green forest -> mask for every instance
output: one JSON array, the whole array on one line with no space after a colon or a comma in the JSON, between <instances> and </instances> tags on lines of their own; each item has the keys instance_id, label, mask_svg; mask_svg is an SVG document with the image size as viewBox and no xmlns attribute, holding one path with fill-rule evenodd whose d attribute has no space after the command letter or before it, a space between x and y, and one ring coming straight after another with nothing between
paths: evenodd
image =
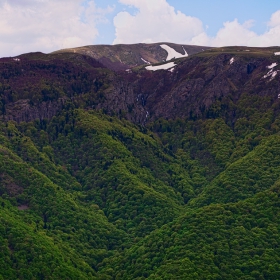
<instances>
[{"instance_id":1,"label":"green forest","mask_svg":"<svg viewBox=\"0 0 280 280\"><path fill-rule=\"evenodd\" d=\"M74 109L65 111L48 121L37 121L18 124L12 121L1 123L0 171L1 210L1 279L280 279L279 227L280 165L280 135L272 129L262 127L263 118L259 124L259 131L235 131L220 118L194 121L158 121L144 129L127 121L105 115L100 112Z\"/></svg>"},{"instance_id":2,"label":"green forest","mask_svg":"<svg viewBox=\"0 0 280 280\"><path fill-rule=\"evenodd\" d=\"M91 74L101 73L102 77L90 83L89 76L80 74L78 67L61 74L54 65L40 67L51 75L62 75L62 81L70 82L68 92L56 79L56 83L40 80L41 85L34 84L34 95L30 87L23 91L26 85L19 83L17 87L11 82L13 77L20 75L16 70L2 71L0 89L2 112L0 126L0 279L18 279L23 280L44 279L99 279L103 280L148 279L245 279L280 279L280 102L264 95L244 91L235 99L233 93L216 100L199 115L188 114L184 117L173 118L159 117L143 123L131 122L124 111L113 114L97 106L99 101L107 98L104 94L110 87L107 80L114 74L94 63L95 70ZM68 94L68 98L54 115L48 118L35 118L29 121L18 121L7 119L7 104L28 97L31 106L60 98ZM12 92L13 101L6 99Z\"/></svg>"}]
</instances>

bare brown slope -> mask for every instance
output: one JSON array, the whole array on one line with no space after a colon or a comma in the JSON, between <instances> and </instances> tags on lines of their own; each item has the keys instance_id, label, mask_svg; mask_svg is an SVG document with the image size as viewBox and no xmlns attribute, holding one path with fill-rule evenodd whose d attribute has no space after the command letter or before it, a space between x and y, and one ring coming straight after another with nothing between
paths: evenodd
<instances>
[{"instance_id":1,"label":"bare brown slope","mask_svg":"<svg viewBox=\"0 0 280 280\"><path fill-rule=\"evenodd\" d=\"M87 55L99 61L108 68L116 71L121 70L126 70L138 66L148 64L144 61L146 61L153 64L165 61L167 57L167 53L164 49L160 47L161 44L165 44L169 46L181 54L185 54L184 49L186 50L189 55L195 54L209 49L209 47L189 45L182 45L171 43L155 43L151 44L133 44L125 45L127 44L113 45L97 45L87 46L76 48L65 49L54 52L55 53L62 53L66 52L71 53L77 53Z\"/></svg>"}]
</instances>

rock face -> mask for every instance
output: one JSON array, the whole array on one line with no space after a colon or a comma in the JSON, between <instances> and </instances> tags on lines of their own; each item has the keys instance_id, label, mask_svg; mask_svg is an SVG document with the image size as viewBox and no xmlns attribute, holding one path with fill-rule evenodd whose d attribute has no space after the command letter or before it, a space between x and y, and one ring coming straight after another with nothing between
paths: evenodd
<instances>
[{"instance_id":1,"label":"rock face","mask_svg":"<svg viewBox=\"0 0 280 280\"><path fill-rule=\"evenodd\" d=\"M279 85L279 78L276 74L275 79L263 78L268 71L267 66L271 64L271 58L265 57L245 57L241 55L235 57L234 63L230 63L233 54L221 53L216 55L203 56L195 56L185 59L176 67L174 72L164 71L164 70L152 73L145 71L140 74L130 74L129 78L125 77L124 75L113 82L114 86L113 93L108 94L105 102L99 105L107 110L115 112L119 109L126 111L127 118L135 122L143 123L160 118L184 118L188 117L209 116L220 113L222 110L226 110L228 115L231 115L234 122L234 105L230 108L229 104L238 102L239 98L243 93L247 93L258 96L267 96L271 103L278 103ZM128 108L133 108L132 113Z\"/></svg>"},{"instance_id":2,"label":"rock face","mask_svg":"<svg viewBox=\"0 0 280 280\"><path fill-rule=\"evenodd\" d=\"M49 101L40 103L36 106L30 104L30 100L28 99L22 99L17 101L13 103L9 103L6 107L6 112L3 116L4 120L8 121L9 120L13 120L17 122L21 122L23 121L28 122L37 119L41 120L44 119L49 119L53 117L58 112L62 109L64 104L66 100L66 98L61 98L56 101Z\"/></svg>"},{"instance_id":3,"label":"rock face","mask_svg":"<svg viewBox=\"0 0 280 280\"><path fill-rule=\"evenodd\" d=\"M62 52L48 55L38 54L23 55L17 60L5 58L0 60L0 111L5 120L26 121L37 119L48 119L64 108L65 104L71 103L74 107L102 109L105 113L121 116L136 123L144 124L159 118L189 118L218 116L216 114L227 114L230 121L234 122L235 110L235 105L239 100L241 95L245 93L254 96L265 96L275 111L279 102L279 70L280 58L273 55L279 48L249 48L236 47L210 50L187 57L175 60L176 66L172 72L167 70L147 71L144 66L127 71L113 71L91 57L105 54L96 52L101 46L88 47L94 53L89 56L73 53ZM164 50L156 45L144 45L142 51L150 50L157 59L162 58ZM125 46L112 46L112 51L107 45L106 54L110 51L115 55L117 47L124 50ZM139 43L135 48L141 48Z\"/></svg>"}]
</instances>

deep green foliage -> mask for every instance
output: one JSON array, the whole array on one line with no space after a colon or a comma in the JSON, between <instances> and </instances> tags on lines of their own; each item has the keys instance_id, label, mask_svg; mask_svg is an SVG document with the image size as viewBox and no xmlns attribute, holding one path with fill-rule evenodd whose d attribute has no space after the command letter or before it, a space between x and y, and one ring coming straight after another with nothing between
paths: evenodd
<instances>
[{"instance_id":1,"label":"deep green foliage","mask_svg":"<svg viewBox=\"0 0 280 280\"><path fill-rule=\"evenodd\" d=\"M279 206L280 184L278 183L269 190L258 194L254 198L233 204L220 204L204 207L186 214L160 229L155 231L125 252L123 256L109 259L104 261L105 266L113 265L115 279L246 279L278 279L280 271L280 251L279 220L280 210Z\"/></svg>"},{"instance_id":2,"label":"deep green foliage","mask_svg":"<svg viewBox=\"0 0 280 280\"><path fill-rule=\"evenodd\" d=\"M106 117L94 112L88 113L78 110L71 112L54 119L47 125L44 131L35 132L34 137L40 141L39 145L51 145L56 156L57 163L67 168L70 173L78 180L81 194L85 203L95 203L103 210L110 221L115 223L120 228L137 236L141 236L170 221L178 214L184 203L184 198L187 199L193 192L188 174L180 165L176 156L171 153L167 153L160 145L160 141L146 134L141 133L136 127L125 121L125 128L119 120ZM49 133L51 139L50 143L44 143L44 135L45 131ZM52 128L57 127L58 134L52 135Z\"/></svg>"},{"instance_id":3,"label":"deep green foliage","mask_svg":"<svg viewBox=\"0 0 280 280\"><path fill-rule=\"evenodd\" d=\"M8 59L1 64L0 89L0 111L5 117L10 104L17 106L16 101L26 99L32 108L43 102L56 105L61 101L61 107L47 119L40 118L27 123L0 120L0 279L202 279L280 279L280 235L279 231L280 163L280 104L278 99L266 92L259 93L267 86L263 80L258 81L258 91L237 92L238 80L228 78L231 88L228 94L215 99L209 106L201 106L195 111L192 107L185 118L159 118L155 122L146 117L145 126L133 124L122 117L133 116L133 104L115 114L106 110L95 110L101 101L108 105L107 98L114 91L103 93L112 86L106 83L125 75L134 82L141 76L142 85L134 87L147 93L153 87L154 81L151 73L140 69L130 76L125 73L112 73L95 60L79 55L54 54L50 57L37 53L22 58L26 70L21 72L21 64ZM164 76L166 91L173 87L172 79L183 80L187 77L182 71L176 77L159 72L154 75L160 80ZM191 64L203 57L204 63L221 58L214 57L206 58L221 49L217 49L194 57ZM204 76L211 75L212 70L205 65L199 66ZM196 72L190 72L189 78L197 79ZM270 85L273 90L277 87L276 81L271 81ZM179 67L183 67L187 60L181 60ZM271 50L263 53L266 60ZM254 77L260 78L262 74L260 70ZM147 102L143 93L141 103ZM250 58L244 56L242 63ZM255 49L254 56L261 50ZM267 59L263 67L267 68Z\"/></svg>"},{"instance_id":4,"label":"deep green foliage","mask_svg":"<svg viewBox=\"0 0 280 280\"><path fill-rule=\"evenodd\" d=\"M1 124L0 153L1 230L2 266L1 275L3 279L159 279L236 279L277 279L279 271L279 205L278 201L279 183L272 187L279 177L279 136L275 130L277 119L268 127L262 118L254 122L255 126L266 130L265 134L253 136L249 127L241 133L241 117L236 123L238 129L232 128L221 118L195 121L191 120L159 121L151 126L149 130L133 125L127 121L104 115L100 112L71 109L64 111L49 121L16 124L11 122Z\"/></svg>"}]
</instances>

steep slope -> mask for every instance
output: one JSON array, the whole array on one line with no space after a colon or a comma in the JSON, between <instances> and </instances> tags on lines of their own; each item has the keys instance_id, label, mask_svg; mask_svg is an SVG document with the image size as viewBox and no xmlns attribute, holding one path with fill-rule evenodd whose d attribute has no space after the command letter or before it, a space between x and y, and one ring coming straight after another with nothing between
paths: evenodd
<instances>
[{"instance_id":1,"label":"steep slope","mask_svg":"<svg viewBox=\"0 0 280 280\"><path fill-rule=\"evenodd\" d=\"M50 121L36 121L32 123L19 123L9 122L0 124L1 137L0 192L3 199L0 210L3 226L0 236L3 242L3 256L7 261L0 273L3 278L23 277L25 279L39 278L66 279L93 279L102 261L117 252L121 251L152 231L179 216L183 209L183 205L193 194L193 188L188 174L182 167L179 159L168 150L161 146L160 140L143 128L140 129L128 122L109 117L94 111L73 110L67 109ZM47 256L38 262L37 250L41 249ZM25 244L27 239L33 244L28 252ZM38 267L45 261L41 271Z\"/></svg>"},{"instance_id":2,"label":"steep slope","mask_svg":"<svg viewBox=\"0 0 280 280\"><path fill-rule=\"evenodd\" d=\"M106 83L106 78L111 72L98 62L90 57L73 54L67 54L47 55L40 53L32 53L13 58L4 58L0 59L0 93L1 99L0 108L5 120L29 121L37 119L48 119L52 117L63 108L67 100L78 101L80 106L93 106L97 103L104 97L102 93L108 86Z\"/></svg>"},{"instance_id":3,"label":"steep slope","mask_svg":"<svg viewBox=\"0 0 280 280\"><path fill-rule=\"evenodd\" d=\"M52 238L44 231L35 226L29 217L29 222L23 222L27 215L23 215L11 205L7 200L0 198L1 202L0 219L0 228L1 232L0 241L1 247L0 268L0 279L42 279L46 278L53 279L93 279L94 270L68 246L56 239Z\"/></svg>"},{"instance_id":4,"label":"steep slope","mask_svg":"<svg viewBox=\"0 0 280 280\"><path fill-rule=\"evenodd\" d=\"M157 71L154 73L141 72L141 82L135 82L134 86L138 96L145 110L149 112L149 116L148 120L155 120L161 117L171 119L177 118L216 117L224 113L230 119L234 121L235 104L245 92L253 99L261 99L270 105L279 103L278 96L279 75L277 75L279 68L279 56L273 55L277 48L268 49L256 51L253 49L247 52L231 48L218 49L207 51L187 58L179 59L173 72L167 71ZM265 76L273 72L275 76ZM276 65L272 69L268 68L272 65Z\"/></svg>"},{"instance_id":5,"label":"steep slope","mask_svg":"<svg viewBox=\"0 0 280 280\"><path fill-rule=\"evenodd\" d=\"M169 224L156 231L125 252L123 256L117 256L104 262L105 266L113 267L113 272L110 279L278 279L280 275L279 245L280 241L279 234L279 182L271 189L256 196L252 199L233 204L222 204L204 207L186 214Z\"/></svg>"},{"instance_id":6,"label":"steep slope","mask_svg":"<svg viewBox=\"0 0 280 280\"><path fill-rule=\"evenodd\" d=\"M198 206L207 205L213 203L224 203L242 200L270 187L280 176L280 171L279 166L280 162L279 151L280 146L279 143L279 134L271 136L264 140L252 151L245 156L231 164L222 172L205 188L201 194L189 204Z\"/></svg>"},{"instance_id":7,"label":"steep slope","mask_svg":"<svg viewBox=\"0 0 280 280\"><path fill-rule=\"evenodd\" d=\"M83 201L89 203L96 203L105 213L109 220L122 229L131 233L135 236L143 236L159 226L170 221L178 215L183 206L193 195L193 187L187 172L182 167L178 158L167 150L162 147L160 141L152 134L143 133L135 126L127 122L108 117L94 111L86 112L79 110L65 111L50 122L39 126L30 135L44 151L52 150L51 157L59 164L67 167L68 171L74 176L81 185L76 187L84 197ZM23 133L27 133L28 127L21 125ZM48 169L48 176L52 176ZM29 161L33 160L28 156Z\"/></svg>"},{"instance_id":8,"label":"steep slope","mask_svg":"<svg viewBox=\"0 0 280 280\"><path fill-rule=\"evenodd\" d=\"M226 169L210 182L206 181L203 162L188 156L189 149L185 145L182 150L171 147L177 153L177 157L167 148L163 148L157 137L149 132L140 132L137 127L128 122L105 116L97 112L69 109L48 122L22 123L18 126L20 133L12 122L2 126L2 143L15 151L29 165L16 163L17 156L11 153L12 163L9 159L2 160L2 190L15 205L21 207L28 206L32 214L27 220L33 221L33 228L39 220L39 230L65 245L70 246L78 252L76 262L81 258L98 270L96 279L115 277L122 279L137 279L137 277L149 277L153 279L170 279L172 273L179 278L202 279L209 277L228 278L234 272L240 278L247 276L252 278L256 276L267 278L277 277L277 249L278 235L276 222L278 218L276 187L270 191L258 194L251 201L220 205L216 203L240 200L259 192L265 188L269 188L279 177L277 158L278 135L266 136L255 148L233 163L229 165L231 156L225 156L227 149L222 153L219 148L231 144L233 153L240 148L230 142L235 138L236 143L242 143L221 120L196 121L198 128L207 130L204 149L219 156L216 164L222 166L229 164ZM98 208L95 204L103 209L110 222L129 234L138 244L134 245L128 250L114 250L114 246L129 247L133 243L126 238L115 239L118 234L110 225L97 225L98 229L109 226L108 237L109 245L104 239L106 246L101 249L96 241L105 234L100 231L95 233L95 237L89 241L88 223L92 226L92 216ZM55 182L63 188L53 187L55 191L53 195L44 187L37 187L41 179L27 178L24 173L30 174L30 166L35 167ZM186 123L178 120L173 123L165 121L165 128L171 136L180 138L179 127ZM242 189L221 187L230 180L235 185L241 184ZM22 193L12 193L23 183L30 187ZM192 194L184 202L193 207L182 208L184 194ZM265 229L268 227L273 228L274 235L273 240ZM265 250L257 237L260 233L266 245ZM200 206L211 202L217 204L207 207ZM257 257L255 261L250 262L252 254ZM170 222L158 231L150 232ZM188 263L188 269L178 269ZM53 173L60 164L64 167ZM75 201L71 202L70 194L74 195ZM87 223L78 223L87 218ZM25 134L35 141L33 144ZM257 259L261 258L261 267ZM260 257L267 253L268 257ZM86 211L84 206L91 209ZM159 134L162 139L167 138ZM52 161L56 161L56 168Z\"/></svg>"},{"instance_id":9,"label":"steep slope","mask_svg":"<svg viewBox=\"0 0 280 280\"><path fill-rule=\"evenodd\" d=\"M172 150L176 154L186 163L186 166L194 185L196 177L203 182L196 190L197 197L189 201L189 205L197 206L206 205L211 203L230 202L241 200L251 196L258 192L266 189L278 180L280 174L278 169L279 161L279 120L279 115L274 116L270 110L263 114L251 107L247 117L238 118L235 124L228 124L221 118L190 121L184 121L179 119L175 121L160 120L152 125L151 128ZM194 163L199 167L200 172L196 173L196 169L190 168ZM242 106L238 108L242 111Z\"/></svg>"},{"instance_id":10,"label":"steep slope","mask_svg":"<svg viewBox=\"0 0 280 280\"><path fill-rule=\"evenodd\" d=\"M1 216L3 224L1 236L5 250L5 258L10 261L6 264L11 274L25 279L31 279L41 277L51 277L55 279L67 278L76 279L89 279L87 274L94 275L98 264L103 258L109 255L108 248L112 251L120 249L127 243L127 238L124 232L116 229L108 220L96 204L85 204L82 200L80 192L81 186L73 177L60 166L54 164L45 153L39 152L30 139L20 133L13 124L1 125L0 178L0 191L2 198ZM38 256L40 248L46 253L45 257ZM13 279L14 276L10 278L5 278L5 270L0 271L4 279ZM40 264L45 261L45 266L40 268ZM32 245L28 250L28 243ZM60 263L62 267L58 270ZM52 259L54 262L51 266Z\"/></svg>"},{"instance_id":11,"label":"steep slope","mask_svg":"<svg viewBox=\"0 0 280 280\"><path fill-rule=\"evenodd\" d=\"M0 237L1 255L0 278L7 279L239 279L279 279L279 211L280 145L279 56L274 55L280 48L256 48L238 47L216 48L173 60L174 69L151 71L147 70L145 60L138 64L141 49L150 59L158 57L156 66L163 66L162 56L167 60L167 52L158 45L139 45L126 46L90 46L71 52L67 50L47 55L40 53L25 54L16 58L0 58L0 107L1 111L0 130L0 220ZM120 59L139 65L129 71L114 71L101 59L110 52L116 64ZM167 43L183 56L183 47ZM84 53L92 49L91 56Z\"/></svg>"},{"instance_id":12,"label":"steep slope","mask_svg":"<svg viewBox=\"0 0 280 280\"><path fill-rule=\"evenodd\" d=\"M131 73L121 71L116 73L111 71L91 57L73 53L66 53L46 55L39 54L23 55L18 62L8 58L0 60L1 77L0 78L1 110L5 118L20 121L28 121L38 118L50 118L63 107L66 100L73 102L76 107L101 109L108 114L126 118L132 122L144 124L162 118L175 119L176 117L183 118L209 118L221 116L226 117L226 121L232 123L236 121L236 116L247 112L237 112L236 108L241 101L257 105L264 104L264 109L273 108L273 114L278 114L279 102L279 77L278 73L280 60L280 56L273 55L279 48L267 48L261 49L236 47L211 50L176 60L176 66L172 72L166 70L148 71L143 67L132 69Z\"/></svg>"}]
</instances>

